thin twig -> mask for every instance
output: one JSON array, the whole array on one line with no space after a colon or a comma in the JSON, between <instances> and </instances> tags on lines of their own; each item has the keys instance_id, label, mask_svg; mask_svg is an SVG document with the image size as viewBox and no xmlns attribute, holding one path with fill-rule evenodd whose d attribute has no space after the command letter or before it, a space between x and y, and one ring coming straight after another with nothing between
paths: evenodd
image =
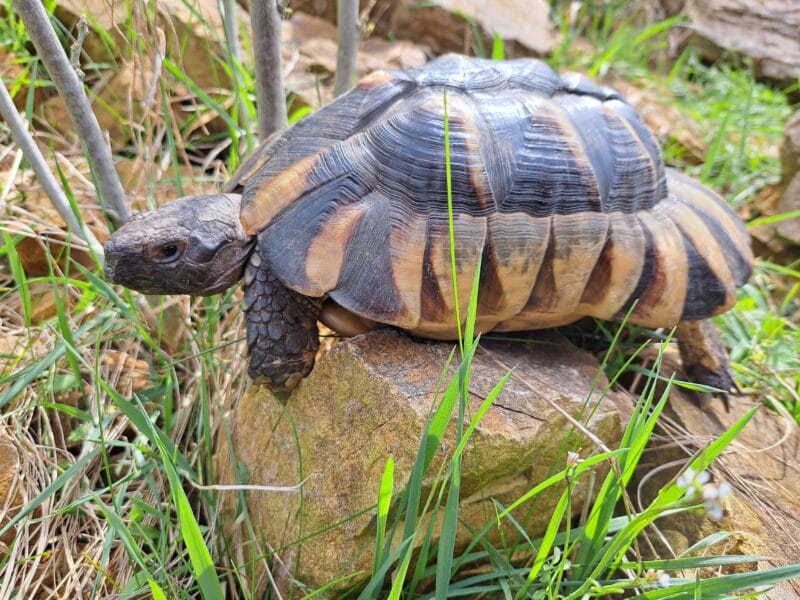
<instances>
[{"instance_id":1,"label":"thin twig","mask_svg":"<svg viewBox=\"0 0 800 600\"><path fill-rule=\"evenodd\" d=\"M241 51L238 36L239 29L236 14L237 5L235 0L222 0L220 5L228 50L228 58L232 76L232 82L237 100L239 113L238 122L246 131L250 131L250 121L248 108L244 98L245 91L241 71Z\"/></svg>"},{"instance_id":2,"label":"thin twig","mask_svg":"<svg viewBox=\"0 0 800 600\"><path fill-rule=\"evenodd\" d=\"M273 133L287 127L287 113L282 73L281 52L281 20L275 0L253 0L251 4L251 19L253 35L255 73L257 92L259 132L262 143Z\"/></svg>"},{"instance_id":3,"label":"thin twig","mask_svg":"<svg viewBox=\"0 0 800 600\"><path fill-rule=\"evenodd\" d=\"M130 217L130 208L115 168L111 152L89 102L82 83L60 44L43 3L39 0L14 0L14 6L25 25L28 33L58 92L63 100L79 138L83 143L96 180L101 203L113 225L120 225Z\"/></svg>"},{"instance_id":4,"label":"thin twig","mask_svg":"<svg viewBox=\"0 0 800 600\"><path fill-rule=\"evenodd\" d=\"M104 255L102 246L90 231L75 215L63 190L48 167L46 162L27 129L24 121L14 105L11 97L4 84L0 83L0 112L8 125L13 139L30 163L37 177L57 210L71 231L79 235L96 255L102 265Z\"/></svg>"},{"instance_id":5,"label":"thin twig","mask_svg":"<svg viewBox=\"0 0 800 600\"><path fill-rule=\"evenodd\" d=\"M221 4L223 21L226 39L231 56L237 63L241 63L241 55L238 38L238 24L236 18L236 4L235 0L222 0Z\"/></svg>"},{"instance_id":6,"label":"thin twig","mask_svg":"<svg viewBox=\"0 0 800 600\"><path fill-rule=\"evenodd\" d=\"M359 36L358 18L359 0L338 0L337 18L338 26L338 48L334 90L334 95L338 96L349 90L355 84L358 42Z\"/></svg>"}]
</instances>

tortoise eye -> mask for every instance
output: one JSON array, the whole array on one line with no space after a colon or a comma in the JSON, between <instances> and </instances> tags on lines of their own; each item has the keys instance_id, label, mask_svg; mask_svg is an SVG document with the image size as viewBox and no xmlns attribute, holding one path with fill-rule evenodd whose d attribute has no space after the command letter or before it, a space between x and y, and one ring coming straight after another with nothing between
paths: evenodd
<instances>
[{"instance_id":1,"label":"tortoise eye","mask_svg":"<svg viewBox=\"0 0 800 600\"><path fill-rule=\"evenodd\" d=\"M168 263L177 260L181 254L181 246L177 243L171 242L152 248L151 251L151 259L160 263Z\"/></svg>"}]
</instances>

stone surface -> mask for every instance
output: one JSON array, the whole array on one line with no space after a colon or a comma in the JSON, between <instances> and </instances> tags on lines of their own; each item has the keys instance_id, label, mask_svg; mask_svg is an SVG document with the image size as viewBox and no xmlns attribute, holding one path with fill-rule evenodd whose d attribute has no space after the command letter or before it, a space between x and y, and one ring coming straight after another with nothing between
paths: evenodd
<instances>
[{"instance_id":1,"label":"stone surface","mask_svg":"<svg viewBox=\"0 0 800 600\"><path fill-rule=\"evenodd\" d=\"M684 9L691 23L692 35L691 42L709 58L715 60L725 49L737 52L752 58L754 71L759 77L792 85L800 75L800 0L688 0Z\"/></svg>"},{"instance_id":2,"label":"stone surface","mask_svg":"<svg viewBox=\"0 0 800 600\"><path fill-rule=\"evenodd\" d=\"M477 40L486 52L490 51L495 32L506 42L506 51L509 56L546 56L552 52L560 39L550 16L550 6L546 0L434 0L426 2L415 0L360 0L363 27L382 36L390 36L396 39L407 39L428 46L437 53L458 52L472 54ZM291 9L309 13L335 23L336 13L336 0L296 0L291 3ZM477 32L481 40L474 39Z\"/></svg>"},{"instance_id":3,"label":"stone surface","mask_svg":"<svg viewBox=\"0 0 800 600\"><path fill-rule=\"evenodd\" d=\"M382 471L390 454L395 460L395 492L400 491L408 479L441 374L453 345L440 342L421 342L386 329L338 343L317 365L284 407L265 390L251 388L230 419L230 448L223 445L218 454L220 480L228 484L235 481L230 460L231 449L246 473L249 485L293 486L305 480L300 493L248 492L249 517L258 537L278 549L302 537L305 541L280 553L291 577L316 588L340 573L370 569L374 539L374 508ZM515 374L481 422L465 457L462 472L461 519L473 527L481 527L494 512L490 497L506 505L563 466L567 449L578 450L585 455L596 447L582 433L574 433L570 445L563 442L573 429L552 403L577 416L591 389L599 367L593 358L569 345L562 337L540 337L543 343L484 341L473 363L470 398L473 413L509 367ZM601 400L588 423L588 429L613 448L622 432L614 392ZM226 498L227 535L238 548L249 538L240 525L234 527L236 496ZM555 499L544 495L527 527L532 536L543 531ZM454 449L454 433L451 425L432 468ZM579 487L572 500L576 513L585 501L586 489ZM318 533L338 522L340 526Z\"/></svg>"},{"instance_id":4,"label":"stone surface","mask_svg":"<svg viewBox=\"0 0 800 600\"><path fill-rule=\"evenodd\" d=\"M708 551L714 553L762 555L769 559L759 567L786 565L800 562L800 547L796 544L800 534L800 522L797 517L800 512L800 436L797 425L790 417L782 417L763 405L729 448L709 469L715 482L727 482L734 490L727 500L723 519L717 524L700 515L685 513L659 520L659 524L674 552L679 553L710 534L720 531L734 532L732 536ZM731 412L726 413L719 402L704 410L675 388L660 423L661 435L653 438L641 464L650 469L655 465L666 465L675 459L684 465L687 458L724 433L754 405L750 397L731 397ZM800 598L800 581L791 581L778 585L761 598ZM648 496L675 474L675 470L666 470L651 480ZM736 565L736 571L753 570L754 564Z\"/></svg>"},{"instance_id":5,"label":"stone surface","mask_svg":"<svg viewBox=\"0 0 800 600\"><path fill-rule=\"evenodd\" d=\"M285 75L285 87L294 96L290 109L290 113L300 105L307 105L316 109L332 100L337 50L337 29L332 23L322 18L295 11L289 20L282 23L283 60ZM377 69L406 69L420 66L428 61L428 49L412 42L401 40L391 42L375 38L360 40L358 47L356 67L357 77L362 77Z\"/></svg>"},{"instance_id":6,"label":"stone surface","mask_svg":"<svg viewBox=\"0 0 800 600\"><path fill-rule=\"evenodd\" d=\"M790 118L785 127L785 136L781 151L781 194L778 206L778 213L782 213L800 210L800 109ZM800 246L800 218L796 217L778 223L776 227L778 235Z\"/></svg>"},{"instance_id":7,"label":"stone surface","mask_svg":"<svg viewBox=\"0 0 800 600\"><path fill-rule=\"evenodd\" d=\"M485 52L491 52L492 40L495 33L506 42L506 53L508 57L521 56L546 56L554 50L559 41L559 36L551 20L549 3L544 0L435 0L427 3L403 2L396 8L392 18L391 31L399 37L410 39L429 46L438 54L451 51L471 54L476 42L481 43ZM475 39L476 33L481 39Z\"/></svg>"},{"instance_id":8,"label":"stone surface","mask_svg":"<svg viewBox=\"0 0 800 600\"><path fill-rule=\"evenodd\" d=\"M225 37L221 14L216 0L160 0L156 5L157 15L154 19L139 11L133 9L130 2L110 2L106 0L61 0L58 4L56 15L67 28L74 31L75 24L82 14L87 17L91 33L84 42L83 49L93 61L114 63L122 56L129 56L127 29L149 32L139 40L144 44L150 43L154 47L137 48L135 54L144 53L154 57L157 50L177 63L182 71L202 89L230 86L230 80L222 65L225 55L222 44ZM241 27L246 27L249 20L243 9L237 6L237 18ZM108 43L109 39L118 47L116 52ZM106 32L102 36L95 32L100 31Z\"/></svg>"}]
</instances>

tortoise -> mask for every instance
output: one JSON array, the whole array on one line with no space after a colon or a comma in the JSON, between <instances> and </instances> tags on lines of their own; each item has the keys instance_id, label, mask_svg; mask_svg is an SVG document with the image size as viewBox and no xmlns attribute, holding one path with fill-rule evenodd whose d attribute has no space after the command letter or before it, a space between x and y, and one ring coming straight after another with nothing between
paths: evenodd
<instances>
[{"instance_id":1,"label":"tortoise","mask_svg":"<svg viewBox=\"0 0 800 600\"><path fill-rule=\"evenodd\" d=\"M318 347L318 320L344 335L355 335L384 323L423 338L451 340L458 336L453 291L466 300L480 263L476 332L505 332L557 327L591 316L657 328L679 326L681 354L690 379L727 391L734 387L724 349L705 319L729 309L752 270L751 244L742 222L719 196L700 183L665 166L658 143L632 107L617 92L577 74L558 75L543 62L529 58L498 62L447 54L417 69L374 73L327 106L267 140L243 164L220 194L187 197L133 217L105 243L105 273L109 281L151 294L216 294L243 279L250 378L285 395L312 369ZM448 138L457 283L451 277L445 132Z\"/></svg>"}]
</instances>

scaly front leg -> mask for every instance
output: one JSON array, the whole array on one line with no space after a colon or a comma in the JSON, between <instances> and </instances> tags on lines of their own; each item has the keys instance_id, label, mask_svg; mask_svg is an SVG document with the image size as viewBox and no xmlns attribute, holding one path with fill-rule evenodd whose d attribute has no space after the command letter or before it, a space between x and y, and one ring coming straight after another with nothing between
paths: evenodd
<instances>
[{"instance_id":1,"label":"scaly front leg","mask_svg":"<svg viewBox=\"0 0 800 600\"><path fill-rule=\"evenodd\" d=\"M247 321L247 341L250 354L248 373L255 383L266 385L281 398L285 398L289 393L312 369L319 344L317 322L322 300L305 297L285 287L271 270L256 250L252 255L245 271L245 310Z\"/></svg>"},{"instance_id":2,"label":"scaly front leg","mask_svg":"<svg viewBox=\"0 0 800 600\"><path fill-rule=\"evenodd\" d=\"M678 324L676 332L680 354L684 370L690 381L717 388L723 392L715 394L723 400L726 410L729 409L728 393L737 389L731 373L729 360L727 352L720 338L719 332L715 325L709 320L685 321ZM708 395L701 394L701 406Z\"/></svg>"}]
</instances>

